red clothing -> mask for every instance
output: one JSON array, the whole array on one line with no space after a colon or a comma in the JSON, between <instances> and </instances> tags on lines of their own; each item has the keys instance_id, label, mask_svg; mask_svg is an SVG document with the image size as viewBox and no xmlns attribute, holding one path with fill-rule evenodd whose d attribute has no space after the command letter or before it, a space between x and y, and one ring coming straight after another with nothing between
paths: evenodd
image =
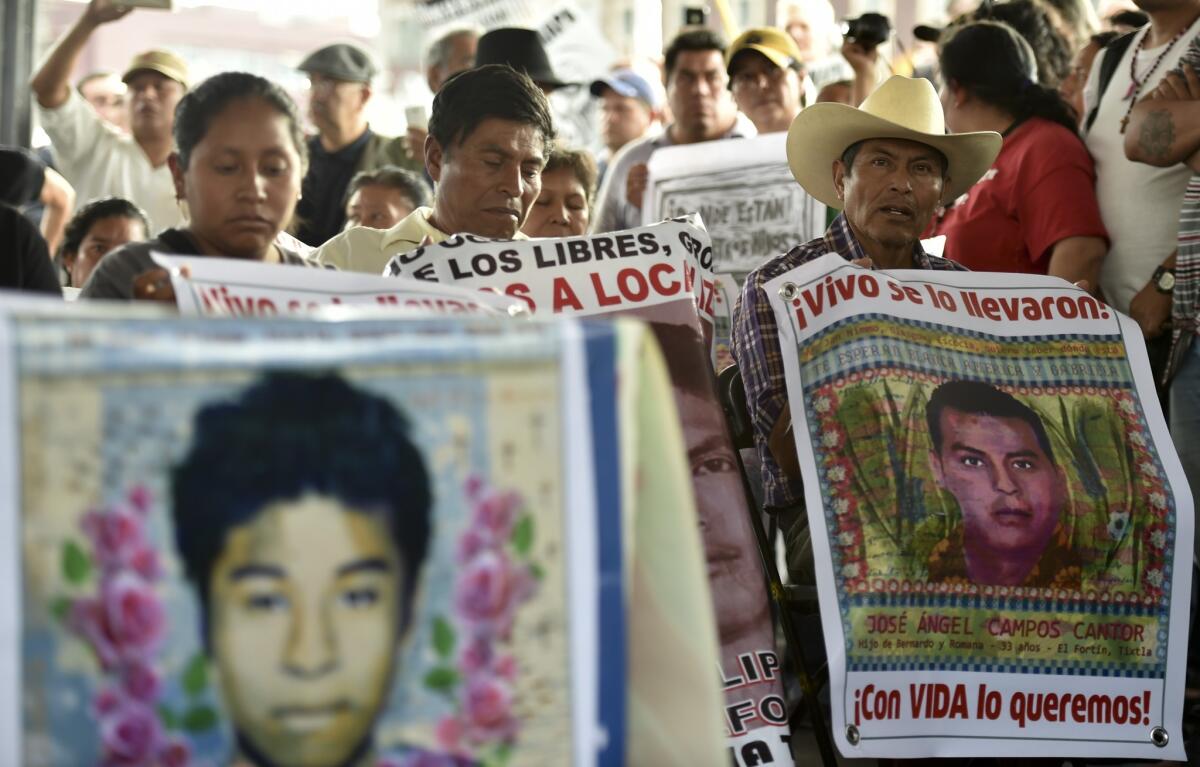
<instances>
[{"instance_id":1,"label":"red clothing","mask_svg":"<svg viewBox=\"0 0 1200 767\"><path fill-rule=\"evenodd\" d=\"M955 205L935 218L930 233L947 236L944 255L974 271L1009 272L1047 274L1050 252L1056 243L1072 236L1093 236L1108 239L1095 194L1095 175L1093 161L1081 139L1062 125L1040 118L1029 118L1006 136L994 165Z\"/></svg>"}]
</instances>

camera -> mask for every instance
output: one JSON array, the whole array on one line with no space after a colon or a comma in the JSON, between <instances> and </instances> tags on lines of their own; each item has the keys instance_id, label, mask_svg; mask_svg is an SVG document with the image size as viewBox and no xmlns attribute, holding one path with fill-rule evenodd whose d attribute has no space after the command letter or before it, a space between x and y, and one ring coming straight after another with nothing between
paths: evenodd
<instances>
[{"instance_id":1,"label":"camera","mask_svg":"<svg viewBox=\"0 0 1200 767\"><path fill-rule=\"evenodd\" d=\"M869 12L858 17L844 21L842 25L842 32L844 37L868 50L874 49L889 39L891 32L891 25L889 19L881 14Z\"/></svg>"},{"instance_id":2,"label":"camera","mask_svg":"<svg viewBox=\"0 0 1200 767\"><path fill-rule=\"evenodd\" d=\"M706 26L708 19L708 8L703 6L690 6L684 8L684 22L685 26Z\"/></svg>"}]
</instances>

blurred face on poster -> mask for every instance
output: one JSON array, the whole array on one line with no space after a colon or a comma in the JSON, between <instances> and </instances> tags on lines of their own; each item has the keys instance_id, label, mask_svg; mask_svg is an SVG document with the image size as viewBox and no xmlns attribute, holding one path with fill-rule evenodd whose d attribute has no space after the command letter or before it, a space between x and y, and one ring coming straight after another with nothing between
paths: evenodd
<instances>
[{"instance_id":1,"label":"blurred face on poster","mask_svg":"<svg viewBox=\"0 0 1200 767\"><path fill-rule=\"evenodd\" d=\"M404 609L402 562L383 517L355 509L335 497L312 494L268 504L243 525L230 529L210 577L209 641L228 716L244 756L256 764L332 766L356 763L372 751L372 730L391 688Z\"/></svg>"},{"instance_id":2,"label":"blurred face on poster","mask_svg":"<svg viewBox=\"0 0 1200 767\"><path fill-rule=\"evenodd\" d=\"M931 455L931 468L938 484L956 498L962 514L964 556L972 582L999 585L1018 585L1023 582L1044 552L1058 523L1065 500L1065 482L1060 470L1044 448L1034 428L1026 418L971 412L948 405L939 414L940 431Z\"/></svg>"},{"instance_id":3,"label":"blurred face on poster","mask_svg":"<svg viewBox=\"0 0 1200 767\"><path fill-rule=\"evenodd\" d=\"M762 571L753 546L745 544L753 539L749 526L739 469L726 432L722 414L716 403L676 387L675 391L691 468L710 584L713 595L719 635L723 644L748 632L758 630L767 618L768 607Z\"/></svg>"}]
</instances>

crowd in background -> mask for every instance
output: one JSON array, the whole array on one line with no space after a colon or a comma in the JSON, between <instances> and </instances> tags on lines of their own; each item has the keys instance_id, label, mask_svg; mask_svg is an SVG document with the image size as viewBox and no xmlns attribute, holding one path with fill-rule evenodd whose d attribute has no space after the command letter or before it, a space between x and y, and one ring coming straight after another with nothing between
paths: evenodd
<instances>
[{"instance_id":1,"label":"crowd in background","mask_svg":"<svg viewBox=\"0 0 1200 767\"><path fill-rule=\"evenodd\" d=\"M1190 343L1200 324L1200 0L1141 0L1094 5L1091 0L951 1L946 24L918 26L914 49L890 60L879 51L896 34L885 17L868 13L841 29L827 0L783 0L777 10L778 27L746 29L730 41L709 27L688 27L665 43L661 61L621 61L594 83L563 83L533 30L457 28L430 41L423 61L434 108L411 108L405 136L376 134L365 117L378 69L371 52L339 42L312 52L298 66L310 79L309 136L296 106L282 87L251 73L226 73L192 83L187 61L164 47L138 52L122 74L95 73L70 81L95 29L131 12L113 0L91 0L70 29L42 58L31 81L38 121L52 142L47 149L0 148L0 240L9 245L0 266L2 287L112 299L163 298L167 285L149 255L155 250L381 273L394 254L462 231L496 238L559 237L639 226L650 157L660 148L786 131L814 103L864 104L892 74L928 78L937 89L948 133L996 132L1004 139L993 165L973 187L939 203L921 235L945 235L944 257L971 270L1048 274L1076 282L1139 323L1170 406L1171 429L1194 487L1200 484L1200 348ZM602 152L557 144L548 93L568 86L585 87L597 102Z\"/></svg>"}]
</instances>

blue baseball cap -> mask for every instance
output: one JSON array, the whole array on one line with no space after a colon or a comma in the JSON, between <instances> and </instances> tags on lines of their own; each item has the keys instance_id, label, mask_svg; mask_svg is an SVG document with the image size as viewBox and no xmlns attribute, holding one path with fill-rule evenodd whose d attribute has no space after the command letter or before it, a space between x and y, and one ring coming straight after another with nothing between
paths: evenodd
<instances>
[{"instance_id":1,"label":"blue baseball cap","mask_svg":"<svg viewBox=\"0 0 1200 767\"><path fill-rule=\"evenodd\" d=\"M659 109L662 105L662 100L658 89L654 88L650 81L634 70L629 68L623 68L614 70L601 79L593 81L590 86L590 91L592 95L597 97L601 96L606 88L612 90L620 96L639 99L653 109Z\"/></svg>"}]
</instances>

